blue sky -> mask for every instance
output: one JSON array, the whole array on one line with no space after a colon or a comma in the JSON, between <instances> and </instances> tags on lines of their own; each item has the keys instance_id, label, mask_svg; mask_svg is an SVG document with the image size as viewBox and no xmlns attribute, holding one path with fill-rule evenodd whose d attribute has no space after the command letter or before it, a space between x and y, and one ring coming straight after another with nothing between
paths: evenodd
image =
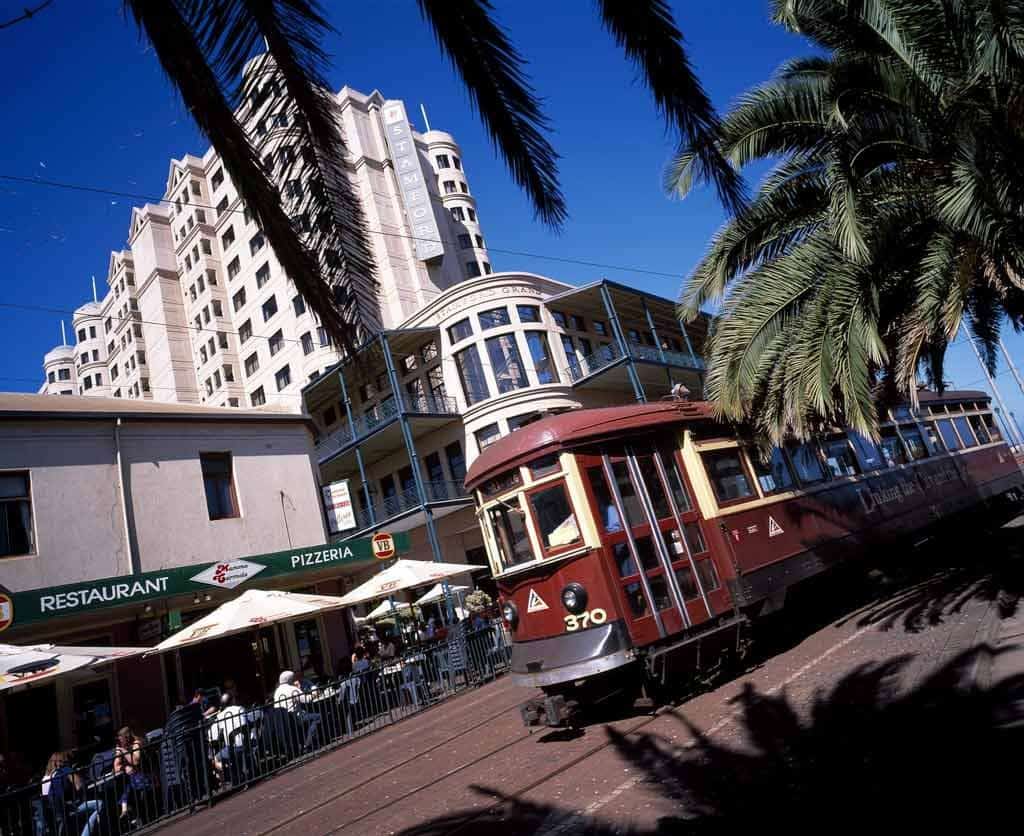
<instances>
[{"instance_id":1,"label":"blue sky","mask_svg":"<svg viewBox=\"0 0 1024 836\"><path fill-rule=\"evenodd\" d=\"M496 157L451 68L443 60L413 0L382 0L376 3L327 3L339 31L326 45L333 58L330 82L403 99L418 123L418 104L424 103L433 127L452 132L460 143L496 269L525 269L575 283L606 276L672 297L724 216L709 189L681 201L667 200L661 189L661 171L674 146L633 69L599 26L592 1L495 0L498 15L530 62L530 72L554 126L554 143L562 156L561 179L572 217L560 235L535 222L529 206ZM0 174L43 178L154 196L162 194L170 158L207 148L117 0L59 0L31 21L0 31L0 70L8 81L5 97L8 129L0 143ZM124 247L132 199L84 194L0 180L0 250L4 266L0 302L69 309L90 298L90 275L104 280L110 251ZM719 109L786 59L808 51L805 42L769 24L767 0L690 0L675 9L695 66ZM42 355L59 341L59 313L1 309L4 357L0 370L0 389L31 391L39 386ZM980 386L983 377L966 344L953 347L949 359L950 377L959 385ZM620 266L627 269L598 269L499 253L504 249ZM1008 373L997 378L1010 407L1024 420L1024 399ZM0 0L0 18L17 15L24 3ZM1024 361L1024 338L1011 334L1007 342L1014 355ZM665 277L636 273L628 268L668 273Z\"/></svg>"}]
</instances>

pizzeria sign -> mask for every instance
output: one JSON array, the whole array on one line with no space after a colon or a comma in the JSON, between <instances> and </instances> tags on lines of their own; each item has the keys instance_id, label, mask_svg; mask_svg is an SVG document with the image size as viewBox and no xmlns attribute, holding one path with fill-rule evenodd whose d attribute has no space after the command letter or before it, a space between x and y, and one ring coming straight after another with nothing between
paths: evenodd
<instances>
[{"instance_id":1,"label":"pizzeria sign","mask_svg":"<svg viewBox=\"0 0 1024 836\"><path fill-rule=\"evenodd\" d=\"M370 538L366 538L209 563L176 567L164 570L85 581L61 586L40 588L0 595L0 632L12 626L18 627L54 618L76 615L86 612L148 602L173 596L207 592L212 587L231 590L243 586L254 588L267 581L285 576L326 570L336 566L375 562L374 549ZM392 536L396 551L403 554L409 550L409 534L400 533Z\"/></svg>"}]
</instances>

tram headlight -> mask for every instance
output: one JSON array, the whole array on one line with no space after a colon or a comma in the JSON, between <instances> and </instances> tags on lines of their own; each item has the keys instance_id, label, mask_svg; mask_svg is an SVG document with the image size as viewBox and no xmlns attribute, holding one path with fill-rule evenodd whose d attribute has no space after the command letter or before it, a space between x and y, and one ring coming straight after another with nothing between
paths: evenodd
<instances>
[{"instance_id":1,"label":"tram headlight","mask_svg":"<svg viewBox=\"0 0 1024 836\"><path fill-rule=\"evenodd\" d=\"M569 584L562 590L561 597L564 607L572 614L577 615L581 613L586 609L587 601L587 593L584 587L578 583L574 582Z\"/></svg>"},{"instance_id":2,"label":"tram headlight","mask_svg":"<svg viewBox=\"0 0 1024 836\"><path fill-rule=\"evenodd\" d=\"M510 601L506 601L502 607L502 614L504 619L510 627L514 629L517 625L518 621L518 611L514 604Z\"/></svg>"}]
</instances>

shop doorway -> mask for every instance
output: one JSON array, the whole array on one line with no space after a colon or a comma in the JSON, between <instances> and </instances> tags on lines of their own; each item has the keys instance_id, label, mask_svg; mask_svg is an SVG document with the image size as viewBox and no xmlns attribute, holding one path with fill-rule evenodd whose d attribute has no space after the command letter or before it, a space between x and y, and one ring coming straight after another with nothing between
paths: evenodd
<instances>
[{"instance_id":1,"label":"shop doorway","mask_svg":"<svg viewBox=\"0 0 1024 836\"><path fill-rule=\"evenodd\" d=\"M77 748L99 751L113 748L115 736L114 729L111 685L108 678L103 677L72 686L71 691L72 713L72 739Z\"/></svg>"},{"instance_id":2,"label":"shop doorway","mask_svg":"<svg viewBox=\"0 0 1024 836\"><path fill-rule=\"evenodd\" d=\"M33 772L41 771L50 755L61 747L58 718L56 685L50 684L37 686L5 696L4 703L9 752L18 753Z\"/></svg>"}]
</instances>

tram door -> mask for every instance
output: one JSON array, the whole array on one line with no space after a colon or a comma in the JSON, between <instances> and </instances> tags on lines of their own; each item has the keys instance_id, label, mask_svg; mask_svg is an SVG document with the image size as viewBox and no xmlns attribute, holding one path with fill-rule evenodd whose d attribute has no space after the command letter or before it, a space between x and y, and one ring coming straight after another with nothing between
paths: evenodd
<instances>
[{"instance_id":1,"label":"tram door","mask_svg":"<svg viewBox=\"0 0 1024 836\"><path fill-rule=\"evenodd\" d=\"M609 550L633 641L645 644L707 620L713 613L706 594L720 584L708 551L698 515L672 445L638 444L605 449L579 458L605 547Z\"/></svg>"}]
</instances>

